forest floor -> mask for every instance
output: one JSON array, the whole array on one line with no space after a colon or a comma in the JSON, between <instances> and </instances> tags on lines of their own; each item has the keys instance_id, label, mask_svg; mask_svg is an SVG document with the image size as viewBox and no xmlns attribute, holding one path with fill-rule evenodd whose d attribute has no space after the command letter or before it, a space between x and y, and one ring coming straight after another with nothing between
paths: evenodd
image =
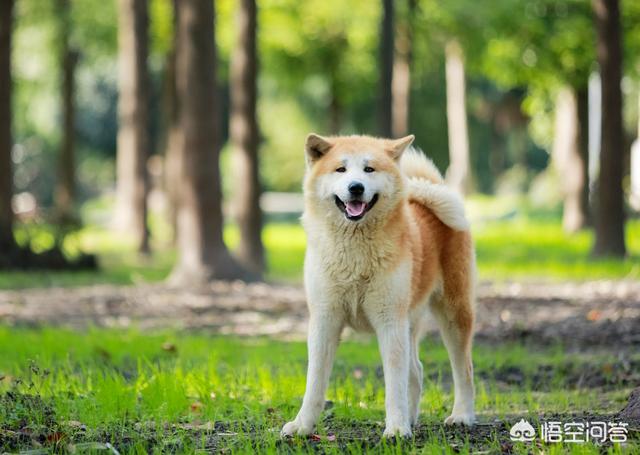
<instances>
[{"instance_id":1,"label":"forest floor","mask_svg":"<svg viewBox=\"0 0 640 455\"><path fill-rule=\"evenodd\" d=\"M479 423L472 429L444 427L441 423L452 405L451 379L446 352L435 335L424 341L425 386L421 422L411 440L391 442L380 439L384 417L384 384L375 339L348 332L338 354L325 412L316 434L308 438L280 439L278 431L283 423L294 416L304 391L306 311L303 290L298 286L233 283L215 283L207 288L184 290L153 283L134 287L109 285L0 291L0 451L38 453L63 452L141 453L145 452L300 453L418 452L455 453L603 453L638 453L640 449L640 421L618 417L632 389L640 384L640 284L636 281L596 281L576 283L479 284L476 345L474 349ZM598 422L627 422L627 444L597 443L547 443L537 433L535 442L512 442L508 430L523 417L537 429L553 421L569 424Z\"/></svg>"},{"instance_id":2,"label":"forest floor","mask_svg":"<svg viewBox=\"0 0 640 455\"><path fill-rule=\"evenodd\" d=\"M252 336L266 335L286 339L301 340L305 337L307 311L303 289L299 286L216 282L211 285L197 289L172 288L162 284L131 286L102 285L89 287L0 290L0 323L19 326L58 325L76 328L92 327L121 328L137 327L142 330L170 328L181 330L205 329L213 333ZM615 346L617 350L640 349L640 282L603 280L578 283L482 283L478 286L476 340L499 342L520 340L547 346L562 340L565 347L579 350Z\"/></svg>"}]
</instances>

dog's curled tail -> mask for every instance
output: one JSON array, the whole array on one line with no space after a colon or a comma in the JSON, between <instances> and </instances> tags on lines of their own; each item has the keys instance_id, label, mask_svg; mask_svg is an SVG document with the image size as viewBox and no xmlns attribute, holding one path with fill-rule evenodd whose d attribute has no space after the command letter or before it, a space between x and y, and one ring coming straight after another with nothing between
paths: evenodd
<instances>
[{"instance_id":1,"label":"dog's curled tail","mask_svg":"<svg viewBox=\"0 0 640 455\"><path fill-rule=\"evenodd\" d=\"M463 200L455 191L445 186L443 178L435 165L421 151L411 148L402 155L400 163L401 170L407 178L407 193L410 201L414 201L428 208L446 225L457 231L465 231L469 229L469 224L466 218Z\"/></svg>"}]
</instances>

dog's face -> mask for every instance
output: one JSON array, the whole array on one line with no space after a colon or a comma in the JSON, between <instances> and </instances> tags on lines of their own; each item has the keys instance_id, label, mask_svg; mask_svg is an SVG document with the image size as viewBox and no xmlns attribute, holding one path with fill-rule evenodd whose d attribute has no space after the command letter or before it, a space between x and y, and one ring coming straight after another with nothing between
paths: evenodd
<instances>
[{"instance_id":1,"label":"dog's face","mask_svg":"<svg viewBox=\"0 0 640 455\"><path fill-rule=\"evenodd\" d=\"M361 222L385 214L397 205L403 194L402 176L398 167L398 161L402 153L412 142L415 137L411 136L396 140L388 140L362 136L333 137L325 138L311 133L307 138L305 148L308 171L305 180L305 193L308 201L312 203L315 210L336 221Z\"/></svg>"}]
</instances>

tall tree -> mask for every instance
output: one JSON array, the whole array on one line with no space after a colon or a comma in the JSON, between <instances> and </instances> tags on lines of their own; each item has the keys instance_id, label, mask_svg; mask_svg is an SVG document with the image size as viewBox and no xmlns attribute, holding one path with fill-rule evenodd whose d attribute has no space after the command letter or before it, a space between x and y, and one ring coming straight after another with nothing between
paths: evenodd
<instances>
[{"instance_id":1,"label":"tall tree","mask_svg":"<svg viewBox=\"0 0 640 455\"><path fill-rule=\"evenodd\" d=\"M12 147L11 96L12 83L11 68L11 46L14 0L2 0L0 4L0 265L9 265L10 252L16 248L13 233L13 213L11 204L13 192L13 179L11 151Z\"/></svg>"},{"instance_id":2,"label":"tall tree","mask_svg":"<svg viewBox=\"0 0 640 455\"><path fill-rule=\"evenodd\" d=\"M216 50L214 38L214 2L206 0L180 0L176 5L178 10L177 21L176 83L179 102L179 123L181 131L180 152L182 178L179 187L179 204L177 216L179 258L171 276L171 282L180 284L201 283L214 279L231 279L247 277L243 270L231 257L223 241L223 221L219 164L220 132L218 102L216 91Z\"/></svg>"},{"instance_id":3,"label":"tall tree","mask_svg":"<svg viewBox=\"0 0 640 455\"><path fill-rule=\"evenodd\" d=\"M164 187L168 202L168 215L173 233L173 242L177 242L177 210L179 202L178 197L178 191L181 174L180 146L181 136L179 121L179 103L176 84L176 63L177 41L177 19L179 11L177 6L178 0L172 0L172 6L174 31L170 48L165 58L165 65L162 98L163 119L165 135L164 140Z\"/></svg>"},{"instance_id":4,"label":"tall tree","mask_svg":"<svg viewBox=\"0 0 640 455\"><path fill-rule=\"evenodd\" d=\"M624 231L625 214L622 184L624 155L623 148L622 104L621 85L622 63L621 32L619 8L619 0L592 0L597 30L597 56L601 74L602 111L601 132L600 172L598 183L598 202L595 219L596 237L593 253L597 256L622 256L626 254Z\"/></svg>"},{"instance_id":5,"label":"tall tree","mask_svg":"<svg viewBox=\"0 0 640 455\"><path fill-rule=\"evenodd\" d=\"M584 190L587 186L586 174L587 166L586 162L587 155L586 132L581 127L585 123L578 120L586 114L579 111L584 110L584 99L580 105L579 97L584 93L577 93L570 87L564 87L557 94L555 106L555 130L552 151L552 159L561 178L561 185L564 199L563 218L563 227L566 232L576 232L586 224L587 210Z\"/></svg>"},{"instance_id":6,"label":"tall tree","mask_svg":"<svg viewBox=\"0 0 640 455\"><path fill-rule=\"evenodd\" d=\"M448 138L450 162L446 176L447 183L461 193L466 193L470 188L470 169L469 146L466 105L465 68L462 48L456 39L451 39L445 45L445 59L447 110Z\"/></svg>"},{"instance_id":7,"label":"tall tree","mask_svg":"<svg viewBox=\"0 0 640 455\"><path fill-rule=\"evenodd\" d=\"M237 256L243 266L257 273L262 273L264 266L264 250L261 238L262 220L260 205L260 188L258 158L259 132L256 114L257 92L257 75L258 67L256 47L257 21L256 0L241 0L237 13L237 27L236 44L232 56L230 72L231 98L230 135L233 146L234 176L235 186L234 205L235 217L240 229L241 238Z\"/></svg>"},{"instance_id":8,"label":"tall tree","mask_svg":"<svg viewBox=\"0 0 640 455\"><path fill-rule=\"evenodd\" d=\"M413 17L415 13L416 0L407 0L407 8L402 20L398 20L397 30L395 40L395 48L392 79L392 137L402 137L409 134L410 90L411 88L411 70L412 50L413 28Z\"/></svg>"},{"instance_id":9,"label":"tall tree","mask_svg":"<svg viewBox=\"0 0 640 455\"><path fill-rule=\"evenodd\" d=\"M150 141L149 136L148 88L150 83L147 64L149 43L148 34L148 0L119 0L119 24L118 33L119 55L119 78L117 160L117 190L116 223L118 227L134 235L138 250L144 253L149 251L149 232L147 224L147 199L149 188L149 179L146 165L149 154Z\"/></svg>"},{"instance_id":10,"label":"tall tree","mask_svg":"<svg viewBox=\"0 0 640 455\"><path fill-rule=\"evenodd\" d=\"M74 205L76 196L75 167L75 72L79 56L78 51L72 47L70 40L71 30L71 6L69 0L58 0L59 28L59 42L61 47L60 58L62 72L61 83L63 126L63 133L59 151L58 166L58 177L55 190L55 203L58 216L63 220L70 221L73 217Z\"/></svg>"},{"instance_id":11,"label":"tall tree","mask_svg":"<svg viewBox=\"0 0 640 455\"><path fill-rule=\"evenodd\" d=\"M379 87L379 134L384 137L391 137L392 133L392 87L393 71L394 49L394 0L382 0L383 9L380 26L380 38L379 51L380 55L379 68L380 72Z\"/></svg>"}]
</instances>

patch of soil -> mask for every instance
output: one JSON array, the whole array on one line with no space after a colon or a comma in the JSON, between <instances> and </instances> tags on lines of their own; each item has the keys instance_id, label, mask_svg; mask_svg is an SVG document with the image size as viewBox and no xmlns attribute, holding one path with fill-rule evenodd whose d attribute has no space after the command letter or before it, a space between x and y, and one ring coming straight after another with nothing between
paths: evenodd
<instances>
[{"instance_id":1,"label":"patch of soil","mask_svg":"<svg viewBox=\"0 0 640 455\"><path fill-rule=\"evenodd\" d=\"M622 419L629 419L640 420L640 386L632 391L627 404L623 410L617 416Z\"/></svg>"},{"instance_id":2,"label":"patch of soil","mask_svg":"<svg viewBox=\"0 0 640 455\"><path fill-rule=\"evenodd\" d=\"M0 398L0 413L2 424L0 428L0 453L20 450L26 446L33 447L40 447L57 443L60 433L55 412L51 406L38 395L23 394L13 391L6 391Z\"/></svg>"},{"instance_id":3,"label":"patch of soil","mask_svg":"<svg viewBox=\"0 0 640 455\"><path fill-rule=\"evenodd\" d=\"M633 387L640 382L640 359L627 359L624 357L603 363L578 362L566 362L562 364L547 364L539 365L534 372L528 372L516 366L503 367L492 370L477 370L477 376L486 380L493 380L497 385L514 386L526 384L528 388L538 391L548 391L559 388L570 390L589 388L598 388L604 391Z\"/></svg>"},{"instance_id":4,"label":"patch of soil","mask_svg":"<svg viewBox=\"0 0 640 455\"><path fill-rule=\"evenodd\" d=\"M0 291L0 323L19 325L47 325L121 327L135 325L143 329L171 327L181 329L204 329L223 334L252 335L267 335L290 339L305 339L307 311L304 293L301 287L237 282L216 282L201 288L175 288L160 284L131 287L105 285L79 288L58 288ZM520 341L538 346L561 343L570 350L584 350L596 347L611 348L621 351L640 347L640 283L628 281L599 281L586 283L542 284L501 284L483 283L478 286L476 339L481 342L500 343L506 340ZM437 333L437 327L433 325L430 332Z\"/></svg>"}]
</instances>

